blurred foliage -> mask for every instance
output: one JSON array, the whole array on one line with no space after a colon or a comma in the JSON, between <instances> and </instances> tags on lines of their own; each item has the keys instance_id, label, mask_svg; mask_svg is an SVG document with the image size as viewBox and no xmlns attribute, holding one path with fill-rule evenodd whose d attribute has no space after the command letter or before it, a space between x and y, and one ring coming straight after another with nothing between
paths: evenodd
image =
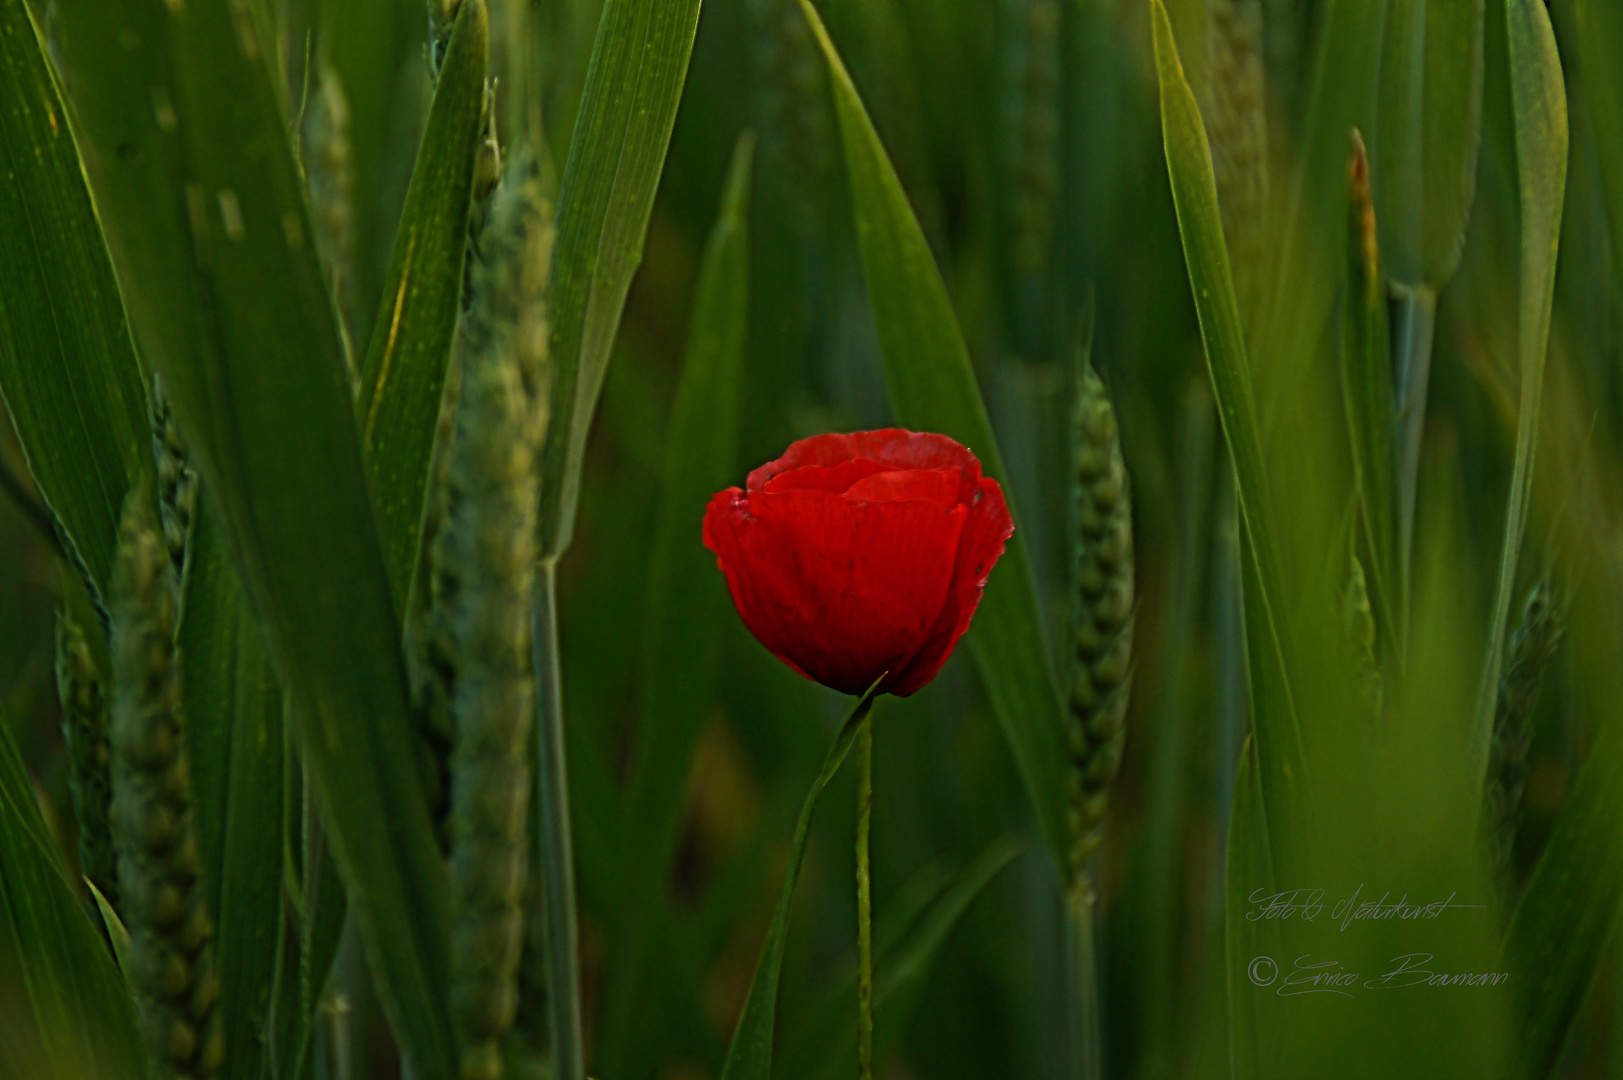
<instances>
[{"instance_id":1,"label":"blurred foliage","mask_svg":"<svg viewBox=\"0 0 1623 1080\"><path fill-rule=\"evenodd\" d=\"M1388 696L1366 709L1367 666L1341 629L1359 549L1339 353L1347 266L1347 128L1357 124L1369 146L1381 234L1433 238L1435 192L1383 138L1420 127L1400 107L1417 71L1380 55L1429 0L1168 0L1169 25L1218 167L1256 171L1220 209L1280 546L1281 617L1299 628L1296 707L1319 792L1297 826L1280 824L1263 744L1250 751L1245 538L1169 185L1148 0L819 0L818 6L934 256L991 420L1060 679L1071 606L1066 429L1077 324L1090 291L1097 311L1091 360L1114 396L1134 494L1139 615L1127 747L1096 866L1106 1075L1137 1078L1247 1076L1552 1075L1623 1075L1623 950L1615 940L1618 868L1623 674L1623 23L1610 0L1551 0L1570 119L1570 151L1536 453L1529 448L1526 538L1498 605L1548 578L1570 599L1566 634L1529 717L1527 776L1508 858L1516 889L1536 898L1515 914L1471 844L1479 795L1464 764L1495 607L1524 376L1521 175L1504 0L1484 4L1480 146L1457 269L1437 281L1403 658L1377 657ZM704 253L739 132L758 137L748 227L748 304L731 483L800 436L894 422L828 75L797 0L712 0L702 7L686 88L585 455L574 541L558 568L588 1050L600 1080L717 1076L771 917L797 810L848 703L787 671L749 637L725 602L723 580L687 552L656 558L673 430ZM1067 1025L1061 887L981 676L966 648L916 697L877 703L874 891L881 960L906 961L879 1013L887 1077L1065 1076ZM298 116L313 62L332 65L348 95L354 172L353 294L342 311L354 356L366 356L430 99L426 15L419 0L261 0L283 63L278 107ZM24 495L0 487L0 708L72 881L76 838L52 667L59 540L39 530L22 445L0 423L0 464ZM819 804L787 942L778 1027L781 1075L815 1075L801 1047L837 1060L855 1012L827 1005L852 979L854 778L841 772ZM1364 973L1422 946L1449 971L1511 970L1502 997L1425 986L1356 997L1250 995L1249 960L1312 953ZM1274 922L1240 924L1255 882L1235 874L1240 861L1290 888L1484 905L1410 928L1293 935ZM530 4L534 68L552 160L567 159L602 0ZM315 1036L315 1075L389 1076L396 1058L350 928ZM649 702L651 596L693 598L677 632L711 645L682 676L692 755L645 758ZM648 881L631 791L653 769L687 795L666 878ZM32 7L75 101L72 29L95 23L97 4L42 0ZM226 579L217 623L261 664L238 588ZM1540 980L1574 967L1555 937L1582 931L1594 980L1574 974L1552 1001ZM141 304L125 279L151 252L119 264L132 326L164 329L163 296ZM17 1010L16 957L0 941L0 1045ZM294 874L318 844L291 809L282 842ZM1255 1005L1247 1051L1231 1059L1231 991ZM498 74L513 64L502 4L491 0L491 59ZM86 158L93 185L104 169L142 207L129 162ZM1032 840L989 880L1010 832ZM0 317L21 295L0 263ZM368 586L379 625L389 604L380 572ZM671 588L650 570L707 574ZM653 944L625 947L628 922ZM1253 97L1226 82L1252 71ZM322 364L339 350L322 327Z\"/></svg>"}]
</instances>

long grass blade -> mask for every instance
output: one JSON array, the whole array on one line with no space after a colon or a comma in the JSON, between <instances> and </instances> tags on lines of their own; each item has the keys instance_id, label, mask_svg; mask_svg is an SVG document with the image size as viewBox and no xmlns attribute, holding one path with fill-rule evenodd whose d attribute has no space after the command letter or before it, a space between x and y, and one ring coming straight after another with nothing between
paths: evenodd
<instances>
[{"instance_id":1,"label":"long grass blade","mask_svg":"<svg viewBox=\"0 0 1623 1080\"><path fill-rule=\"evenodd\" d=\"M1427 0L1426 11L1424 62L1422 200L1424 217L1420 229L1420 279L1440 290L1452 277L1462 257L1467 228L1475 198L1485 68L1484 45L1486 0Z\"/></svg>"},{"instance_id":2,"label":"long grass blade","mask_svg":"<svg viewBox=\"0 0 1623 1080\"><path fill-rule=\"evenodd\" d=\"M404 614L418 556L425 497L451 347L459 313L476 155L483 132L489 21L483 0L467 0L458 11L409 187L361 377L357 410L396 609Z\"/></svg>"},{"instance_id":3,"label":"long grass blade","mask_svg":"<svg viewBox=\"0 0 1623 1080\"><path fill-rule=\"evenodd\" d=\"M120 512L126 491L152 474L144 389L113 271L81 165L69 113L25 0L0 1L0 101L0 168L7 179L0 186L0 390L38 490L59 523L78 570L87 577L92 597L100 604L111 568Z\"/></svg>"},{"instance_id":4,"label":"long grass blade","mask_svg":"<svg viewBox=\"0 0 1623 1080\"><path fill-rule=\"evenodd\" d=\"M1278 699L1253 692L1257 743L1265 790L1272 790L1278 773L1304 779L1306 766L1295 702L1291 658L1280 606L1284 600L1278 531L1244 339L1221 226L1209 146L1195 98L1183 71L1164 4L1154 0L1152 12L1165 150L1172 191L1219 416L1234 468L1244 534L1243 568L1247 573L1246 635L1251 653L1253 681L1265 671Z\"/></svg>"},{"instance_id":5,"label":"long grass blade","mask_svg":"<svg viewBox=\"0 0 1623 1080\"><path fill-rule=\"evenodd\" d=\"M1551 319L1567 170L1568 133L1567 106L1560 59L1546 7L1532 0L1505 0L1522 225L1518 355L1521 375L1516 449L1476 718L1470 737L1470 754L1479 774L1486 770L1497 689L1503 664L1505 632L1526 525L1543 393L1545 361Z\"/></svg>"},{"instance_id":6,"label":"long grass blade","mask_svg":"<svg viewBox=\"0 0 1623 1080\"><path fill-rule=\"evenodd\" d=\"M749 292L748 216L754 137L746 133L735 148L721 208L702 263L683 371L666 436L665 466L645 610L639 681L642 693L637 742L640 754L629 791L632 835L646 835L653 873L661 879L676 841L687 766L710 700L710 685L702 676L715 668L714 636L691 632L725 609L726 599L707 553L694 545L709 494L728 482L736 456L741 373L746 339Z\"/></svg>"},{"instance_id":7,"label":"long grass blade","mask_svg":"<svg viewBox=\"0 0 1623 1080\"><path fill-rule=\"evenodd\" d=\"M1006 484L1006 476L965 343L946 289L920 225L858 93L815 8L803 0L802 7L825 57L831 78L863 266L883 354L891 401L899 422L913 429L946 433L971 449L980 459L986 474ZM1038 825L1058 868L1064 868L1072 839L1067 834L1064 728L1024 540L1017 530L988 583L967 639L1031 799Z\"/></svg>"},{"instance_id":8,"label":"long grass blade","mask_svg":"<svg viewBox=\"0 0 1623 1080\"><path fill-rule=\"evenodd\" d=\"M707 552L693 544L709 494L729 483L735 467L750 280L748 218L755 137L747 132L736 144L718 218L712 230L701 267L682 374L668 424L638 663L639 706L633 745L638 749L627 800L625 835L632 841L624 872L640 876L645 883L625 889L625 950L605 1005L602 1071L613 1076L622 1051L629 1050L643 968L651 959L651 929L677 847L692 756L710 705L718 642L710 629L726 610L726 597Z\"/></svg>"},{"instance_id":9,"label":"long grass blade","mask_svg":"<svg viewBox=\"0 0 1623 1080\"><path fill-rule=\"evenodd\" d=\"M0 716L0 1016L6 1017L6 1037L0 1040L0 1075L71 1080L99 1077L134 1080L144 1073L131 999L115 962L68 884L4 714Z\"/></svg>"},{"instance_id":10,"label":"long grass blade","mask_svg":"<svg viewBox=\"0 0 1623 1080\"><path fill-rule=\"evenodd\" d=\"M555 558L570 545L585 445L631 280L638 265L692 49L701 0L607 0L603 9L560 189L549 307L551 320L550 352L557 369L542 470L542 553Z\"/></svg>"},{"instance_id":11,"label":"long grass blade","mask_svg":"<svg viewBox=\"0 0 1623 1080\"><path fill-rule=\"evenodd\" d=\"M193 518L183 617L179 632L194 789L194 810L203 869L203 887L216 931L213 948L220 981L219 1015L223 1022L225 1053L221 1076L255 1080L261 1075L268 996L264 989L273 983L282 906L284 770L286 766L282 700L259 629L249 614L217 520L206 499Z\"/></svg>"}]
</instances>

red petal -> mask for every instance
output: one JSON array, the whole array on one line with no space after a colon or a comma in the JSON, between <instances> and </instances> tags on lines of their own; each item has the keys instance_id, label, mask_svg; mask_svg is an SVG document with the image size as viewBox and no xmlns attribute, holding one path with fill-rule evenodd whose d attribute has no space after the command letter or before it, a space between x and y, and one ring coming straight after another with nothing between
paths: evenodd
<instances>
[{"instance_id":1,"label":"red petal","mask_svg":"<svg viewBox=\"0 0 1623 1080\"><path fill-rule=\"evenodd\" d=\"M814 465L795 468L776 474L767 481L761 489L768 493L795 489L816 490L842 493L859 480L871 475L892 470L892 466L869 458L861 458L830 465Z\"/></svg>"},{"instance_id":2,"label":"red petal","mask_svg":"<svg viewBox=\"0 0 1623 1080\"><path fill-rule=\"evenodd\" d=\"M969 626L992 568L1003 552L1007 540L1015 530L998 482L990 478L981 478L978 483L979 497L970 508L961 535L953 572L953 583L930 637L911 661L887 682L885 690L898 696L908 697L933 679Z\"/></svg>"},{"instance_id":3,"label":"red petal","mask_svg":"<svg viewBox=\"0 0 1623 1080\"><path fill-rule=\"evenodd\" d=\"M895 471L876 473L862 479L845 490L842 497L852 501L874 502L920 500L936 503L944 508L958 505L962 471L959 466L946 469Z\"/></svg>"},{"instance_id":4,"label":"red petal","mask_svg":"<svg viewBox=\"0 0 1623 1080\"><path fill-rule=\"evenodd\" d=\"M763 645L804 674L845 693L860 694L884 671L900 671L930 639L951 596L962 531L971 508L919 500L856 503L829 492L810 490L742 494L735 487L713 497L705 521L705 544L716 552L741 618Z\"/></svg>"},{"instance_id":5,"label":"red petal","mask_svg":"<svg viewBox=\"0 0 1623 1080\"><path fill-rule=\"evenodd\" d=\"M768 480L787 471L813 465L831 466L858 459L868 459L882 463L893 469L933 469L957 466L965 470L965 478L980 479L980 463L970 451L948 436L931 433L917 433L898 428L865 432L820 435L798 441L787 448L783 456L750 472L746 486L750 492L764 490ZM971 481L965 485L962 497L965 502L973 495L974 487Z\"/></svg>"}]
</instances>

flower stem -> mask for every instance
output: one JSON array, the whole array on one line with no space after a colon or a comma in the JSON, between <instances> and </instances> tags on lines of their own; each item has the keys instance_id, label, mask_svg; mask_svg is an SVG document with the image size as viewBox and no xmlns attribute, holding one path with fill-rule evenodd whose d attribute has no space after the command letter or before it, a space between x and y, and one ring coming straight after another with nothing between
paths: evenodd
<instances>
[{"instance_id":1,"label":"flower stem","mask_svg":"<svg viewBox=\"0 0 1623 1080\"><path fill-rule=\"evenodd\" d=\"M858 920L858 988L859 998L858 1043L860 1080L873 1080L873 1038L874 1016L872 943L872 903L870 841L873 800L872 784L873 768L873 727L870 715L863 720L858 736L858 762L859 766L857 831L855 841Z\"/></svg>"},{"instance_id":2,"label":"flower stem","mask_svg":"<svg viewBox=\"0 0 1623 1080\"><path fill-rule=\"evenodd\" d=\"M554 1080L584 1080L584 1052L582 1036L575 875L571 833L557 629L555 563L547 559L538 567L535 581L533 650L537 687L538 774L536 791L539 829L536 840L544 904L548 1003L550 1014Z\"/></svg>"}]
</instances>

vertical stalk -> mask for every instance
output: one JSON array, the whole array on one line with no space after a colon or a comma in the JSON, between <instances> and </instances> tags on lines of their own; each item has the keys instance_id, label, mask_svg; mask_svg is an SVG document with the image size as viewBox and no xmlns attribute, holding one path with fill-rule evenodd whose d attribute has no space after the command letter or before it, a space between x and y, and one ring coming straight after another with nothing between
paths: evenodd
<instances>
[{"instance_id":1,"label":"vertical stalk","mask_svg":"<svg viewBox=\"0 0 1623 1080\"><path fill-rule=\"evenodd\" d=\"M1098 993L1098 968L1093 927L1094 895L1090 883L1085 880L1068 895L1065 925L1068 996L1072 1006L1068 1016L1070 1061L1069 1075L1075 1080L1102 1080L1101 1026Z\"/></svg>"},{"instance_id":2,"label":"vertical stalk","mask_svg":"<svg viewBox=\"0 0 1623 1080\"><path fill-rule=\"evenodd\" d=\"M1390 285L1392 350L1396 394L1396 459L1399 489L1399 539L1401 624L1406 627L1411 587L1412 546L1419 465L1431 365L1436 307L1436 292L1428 285L1407 285L1395 282Z\"/></svg>"},{"instance_id":3,"label":"vertical stalk","mask_svg":"<svg viewBox=\"0 0 1623 1080\"><path fill-rule=\"evenodd\" d=\"M873 1043L874 1009L872 947L872 903L870 841L873 800L872 785L873 763L873 724L870 716L863 719L858 736L858 761L859 765L857 829L855 842L858 919L858 949L859 957L858 980L859 1006L858 1035L859 1080L873 1080Z\"/></svg>"},{"instance_id":4,"label":"vertical stalk","mask_svg":"<svg viewBox=\"0 0 1623 1080\"><path fill-rule=\"evenodd\" d=\"M536 679L538 768L536 792L539 830L536 840L545 918L546 964L554 1080L585 1080L581 1018L578 929L561 687L561 668L558 648L555 559L545 559L537 569L533 610L533 653Z\"/></svg>"}]
</instances>

